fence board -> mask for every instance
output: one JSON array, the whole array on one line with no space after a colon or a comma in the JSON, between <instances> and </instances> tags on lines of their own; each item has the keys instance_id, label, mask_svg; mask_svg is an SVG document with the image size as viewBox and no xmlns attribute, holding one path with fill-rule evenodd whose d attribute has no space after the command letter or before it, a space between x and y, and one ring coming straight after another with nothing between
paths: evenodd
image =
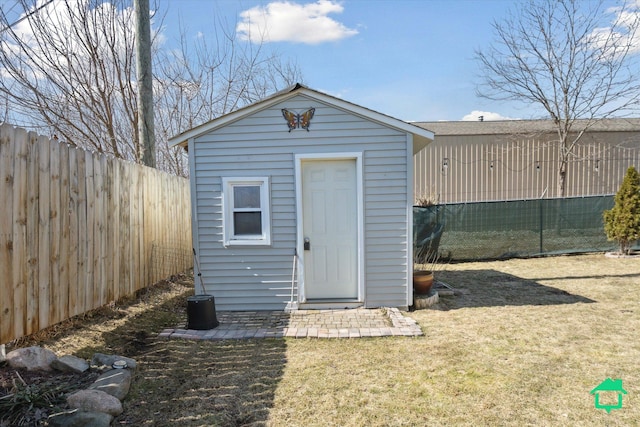
<instances>
[{"instance_id":1,"label":"fence board","mask_svg":"<svg viewBox=\"0 0 640 427\"><path fill-rule=\"evenodd\" d=\"M38 136L33 132L27 133L27 146L26 177L27 181L26 212L26 246L27 268L26 294L27 302L25 331L28 335L39 330L39 309L38 305L39 299L39 287L38 283L39 271L38 265L39 247L39 175L39 164L37 140Z\"/></svg>"},{"instance_id":2,"label":"fence board","mask_svg":"<svg viewBox=\"0 0 640 427\"><path fill-rule=\"evenodd\" d=\"M171 176L152 169L76 149L3 124L0 128L0 198L3 202L0 212L0 343L4 343L64 320L69 317L114 301L141 288L192 266L189 184L185 179Z\"/></svg>"},{"instance_id":3,"label":"fence board","mask_svg":"<svg viewBox=\"0 0 640 427\"><path fill-rule=\"evenodd\" d=\"M95 177L94 179L96 187L96 208L94 212L96 219L94 226L95 252L94 258L96 263L95 269L97 277L101 279L96 287L94 299L96 305L101 306L108 302L107 297L107 249L108 245L107 228L108 213L107 208L107 200L108 196L106 187L107 159L106 157L95 158Z\"/></svg>"},{"instance_id":4,"label":"fence board","mask_svg":"<svg viewBox=\"0 0 640 427\"><path fill-rule=\"evenodd\" d=\"M120 272L120 296L129 295L133 290L130 284L131 278L131 268L130 264L131 258L131 244L130 233L131 225L129 185L122 185L119 192L120 228L119 234L121 239L119 252ZM130 184L131 181L129 164L120 161L121 181Z\"/></svg>"},{"instance_id":5,"label":"fence board","mask_svg":"<svg viewBox=\"0 0 640 427\"><path fill-rule=\"evenodd\" d=\"M26 241L26 216L27 158L28 154L27 133L22 129L17 129L14 135L14 166L13 189L13 270L12 285L14 289L14 314L13 318L14 334L21 336L29 332L25 329L27 314L26 285L27 276Z\"/></svg>"},{"instance_id":6,"label":"fence board","mask_svg":"<svg viewBox=\"0 0 640 427\"><path fill-rule=\"evenodd\" d=\"M118 178L117 174L118 168L114 166L113 158L107 158L107 172L105 176L106 202L106 210L107 214L106 227L107 243L106 264L107 268L106 277L106 290L105 301L114 301L117 297L114 275L114 270L116 270L116 278L118 267L115 262L116 248L118 242L119 216L115 210L116 206L114 198L118 196L113 184Z\"/></svg>"},{"instance_id":7,"label":"fence board","mask_svg":"<svg viewBox=\"0 0 640 427\"><path fill-rule=\"evenodd\" d=\"M94 234L95 230L94 224L96 220L95 212L96 210L96 182L94 178L95 171L94 166L94 159L90 152L85 151L85 160L86 186L85 190L86 198L86 212L87 214L85 227L86 233L85 280L85 295L84 308L88 309L93 306L95 294L94 293L95 286L94 277L94 272L97 264L96 259L95 243L95 238Z\"/></svg>"},{"instance_id":8,"label":"fence board","mask_svg":"<svg viewBox=\"0 0 640 427\"><path fill-rule=\"evenodd\" d=\"M141 168L132 167L131 174L131 180L130 184L131 191L130 198L131 202L130 209L130 214L132 219L131 224L132 230L138 230L138 232L133 234L131 239L132 249L131 257L132 273L132 290L134 290L137 283L143 282L143 277L140 276L141 267L139 268L142 259L141 254L141 248L142 244L140 238L143 233L141 220L143 213L141 206L140 177L142 172Z\"/></svg>"},{"instance_id":9,"label":"fence board","mask_svg":"<svg viewBox=\"0 0 640 427\"><path fill-rule=\"evenodd\" d=\"M61 144L51 144L50 149L50 184L49 199L50 209L50 237L49 241L50 255L50 285L49 324L54 324L64 318L60 313L61 298L60 289L60 271L62 263L60 251L60 236L62 232L62 215L60 203L60 168Z\"/></svg>"},{"instance_id":10,"label":"fence board","mask_svg":"<svg viewBox=\"0 0 640 427\"><path fill-rule=\"evenodd\" d=\"M14 336L13 328L14 310L13 298L14 298L13 285L13 192L14 170L13 140L14 128L3 123L0 127L0 199L3 204L3 213L0 217L0 279L2 283L0 287L0 337L9 337Z\"/></svg>"},{"instance_id":11,"label":"fence board","mask_svg":"<svg viewBox=\"0 0 640 427\"><path fill-rule=\"evenodd\" d=\"M69 296L70 292L69 285L70 279L69 275L70 249L70 221L69 217L72 212L70 211L69 176L69 147L66 145L61 145L60 156L60 221L61 231L59 236L60 240L60 272L59 291L60 297L58 301L58 319L65 319L70 317L69 307L70 303Z\"/></svg>"},{"instance_id":12,"label":"fence board","mask_svg":"<svg viewBox=\"0 0 640 427\"><path fill-rule=\"evenodd\" d=\"M77 189L76 205L78 236L76 240L78 248L77 280L77 295L76 299L77 307L76 315L83 313L87 310L85 303L87 288L86 280L87 248L87 190L86 186L87 174L87 167L84 152L78 150L76 158L77 175L78 177L76 189Z\"/></svg>"},{"instance_id":13,"label":"fence board","mask_svg":"<svg viewBox=\"0 0 640 427\"><path fill-rule=\"evenodd\" d=\"M78 194L77 199L78 218L77 225L77 239L78 249L77 254L78 258L77 267L77 297L77 306L76 315L84 312L88 310L86 303L86 290L88 283L86 282L87 250L88 241L87 240L87 206L86 183L87 172L86 167L85 154L82 150L77 152L77 168L78 172L77 189Z\"/></svg>"},{"instance_id":14,"label":"fence board","mask_svg":"<svg viewBox=\"0 0 640 427\"><path fill-rule=\"evenodd\" d=\"M80 216L78 199L79 195L78 186L77 150L68 150L69 154L69 182L68 186L69 206L69 220L68 227L69 231L68 240L69 244L68 255L68 284L69 288L68 293L68 316L74 316L78 314L78 296L79 291L78 278L78 248L79 244L78 239L78 220Z\"/></svg>"},{"instance_id":15,"label":"fence board","mask_svg":"<svg viewBox=\"0 0 640 427\"><path fill-rule=\"evenodd\" d=\"M50 147L47 139L43 137L38 137L37 146L39 153L38 157L39 177L39 181L38 185L39 189L39 227L38 231L41 241L38 248L38 308L39 328L43 328L50 325L49 320L50 288L50 245L48 244L50 233Z\"/></svg>"}]
</instances>

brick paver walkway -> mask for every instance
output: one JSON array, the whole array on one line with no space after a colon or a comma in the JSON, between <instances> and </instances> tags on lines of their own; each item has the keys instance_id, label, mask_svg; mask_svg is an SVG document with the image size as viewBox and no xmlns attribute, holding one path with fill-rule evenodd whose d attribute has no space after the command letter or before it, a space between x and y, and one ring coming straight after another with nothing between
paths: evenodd
<instances>
[{"instance_id":1,"label":"brick paver walkway","mask_svg":"<svg viewBox=\"0 0 640 427\"><path fill-rule=\"evenodd\" d=\"M413 319L406 317L396 308L388 308L372 309L358 308L346 310L300 310L289 313L278 311L230 312L216 312L220 326L210 330L167 329L160 333L159 337L204 340L293 337L291 338L349 338L395 336L423 336L420 326Z\"/></svg>"}]
</instances>

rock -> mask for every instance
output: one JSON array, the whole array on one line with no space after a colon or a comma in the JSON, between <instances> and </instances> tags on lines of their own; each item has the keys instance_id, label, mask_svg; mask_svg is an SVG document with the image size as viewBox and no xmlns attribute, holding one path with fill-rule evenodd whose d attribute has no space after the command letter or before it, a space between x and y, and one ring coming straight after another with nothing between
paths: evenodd
<instances>
[{"instance_id":1,"label":"rock","mask_svg":"<svg viewBox=\"0 0 640 427\"><path fill-rule=\"evenodd\" d=\"M5 362L6 360L6 355L5 344L0 344L0 363Z\"/></svg>"},{"instance_id":2,"label":"rock","mask_svg":"<svg viewBox=\"0 0 640 427\"><path fill-rule=\"evenodd\" d=\"M122 403L115 397L103 391L97 390L81 390L72 394L67 397L67 402L72 408L76 408L88 412L102 412L114 416L120 415L123 411Z\"/></svg>"},{"instance_id":3,"label":"rock","mask_svg":"<svg viewBox=\"0 0 640 427\"><path fill-rule=\"evenodd\" d=\"M70 355L66 355L56 359L51 363L51 367L56 370L63 372L68 372L81 373L87 371L89 368L89 364L83 359Z\"/></svg>"},{"instance_id":4,"label":"rock","mask_svg":"<svg viewBox=\"0 0 640 427\"><path fill-rule=\"evenodd\" d=\"M91 366L97 369L111 369L114 362L120 360L124 360L127 364L128 369L135 371L137 365L135 360L130 358L125 357L116 355L107 355L99 353L95 353L91 361Z\"/></svg>"},{"instance_id":5,"label":"rock","mask_svg":"<svg viewBox=\"0 0 640 427\"><path fill-rule=\"evenodd\" d=\"M113 369L106 372L99 377L88 389L101 390L113 396L122 401L126 396L130 387L132 379L132 372L127 369Z\"/></svg>"},{"instance_id":6,"label":"rock","mask_svg":"<svg viewBox=\"0 0 640 427\"><path fill-rule=\"evenodd\" d=\"M23 368L29 370L29 371L38 370L50 371L52 362L58 358L51 350L36 346L17 349L10 352L5 356L10 366L15 369Z\"/></svg>"},{"instance_id":7,"label":"rock","mask_svg":"<svg viewBox=\"0 0 640 427\"><path fill-rule=\"evenodd\" d=\"M71 411L52 415L48 419L48 425L51 427L109 427L114 417L104 412L86 412L75 410Z\"/></svg>"}]
</instances>

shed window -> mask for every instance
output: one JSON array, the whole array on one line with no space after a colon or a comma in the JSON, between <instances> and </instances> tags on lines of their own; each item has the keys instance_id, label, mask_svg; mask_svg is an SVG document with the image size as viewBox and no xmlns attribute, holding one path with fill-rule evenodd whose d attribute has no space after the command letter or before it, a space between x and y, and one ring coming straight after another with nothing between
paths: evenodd
<instances>
[{"instance_id":1,"label":"shed window","mask_svg":"<svg viewBox=\"0 0 640 427\"><path fill-rule=\"evenodd\" d=\"M223 178L224 216L224 237L225 245L269 245L271 240L270 222L269 183L268 178Z\"/></svg>"}]
</instances>

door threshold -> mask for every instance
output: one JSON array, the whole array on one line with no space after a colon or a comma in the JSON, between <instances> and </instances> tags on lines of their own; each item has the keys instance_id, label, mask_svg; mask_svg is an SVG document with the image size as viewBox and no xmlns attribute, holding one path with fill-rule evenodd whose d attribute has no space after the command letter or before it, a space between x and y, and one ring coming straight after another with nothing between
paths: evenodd
<instances>
[{"instance_id":1,"label":"door threshold","mask_svg":"<svg viewBox=\"0 0 640 427\"><path fill-rule=\"evenodd\" d=\"M346 300L307 300L306 302L296 304L298 305L297 310L311 310L334 309L351 309L361 307L365 305L362 301Z\"/></svg>"}]
</instances>

